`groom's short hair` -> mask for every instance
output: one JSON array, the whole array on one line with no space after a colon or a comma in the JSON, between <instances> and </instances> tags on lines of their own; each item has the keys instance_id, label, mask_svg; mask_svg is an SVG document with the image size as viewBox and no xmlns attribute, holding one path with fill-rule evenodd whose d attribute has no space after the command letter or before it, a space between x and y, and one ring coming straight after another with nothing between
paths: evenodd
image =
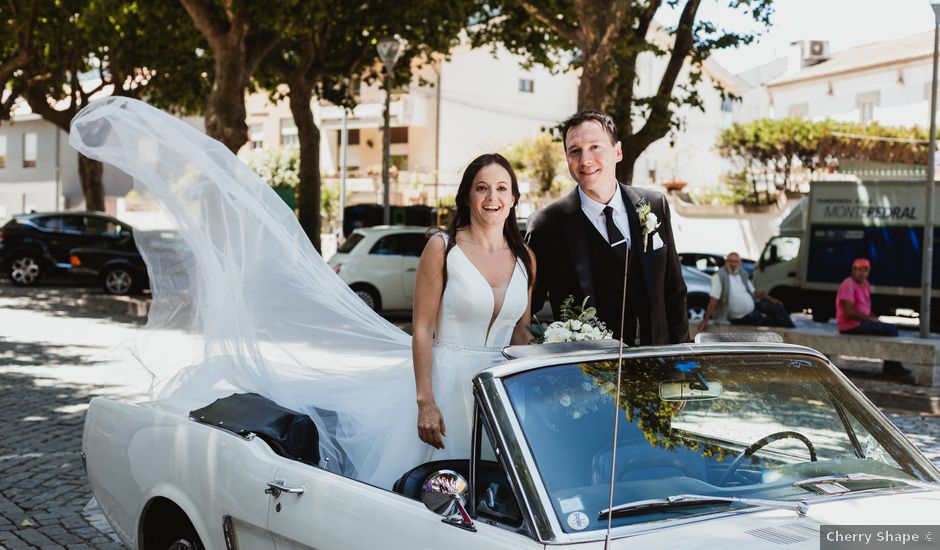
<instances>
[{"instance_id":1,"label":"groom's short hair","mask_svg":"<svg viewBox=\"0 0 940 550\"><path fill-rule=\"evenodd\" d=\"M563 147L567 150L566 140L568 131L573 127L577 126L589 121L594 121L600 124L603 129L608 133L612 144L616 144L619 140L618 131L615 123L612 117L602 112L594 110L581 111L570 117L563 123L562 133L563 141Z\"/></svg>"}]
</instances>

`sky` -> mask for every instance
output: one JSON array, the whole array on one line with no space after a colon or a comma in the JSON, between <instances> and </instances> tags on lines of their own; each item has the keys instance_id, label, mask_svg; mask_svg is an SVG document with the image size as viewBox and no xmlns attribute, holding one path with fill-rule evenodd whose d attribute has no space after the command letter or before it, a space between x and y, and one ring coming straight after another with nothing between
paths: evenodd
<instances>
[{"instance_id":1,"label":"sky","mask_svg":"<svg viewBox=\"0 0 940 550\"><path fill-rule=\"evenodd\" d=\"M790 42L801 40L829 40L831 53L854 46L891 39L931 30L935 21L929 0L776 0L771 28L765 31L757 42L749 46L714 54L714 58L732 73L738 73L783 56ZM735 13L728 6L729 0L702 1L699 18L706 17L724 27L742 31L756 28L752 21ZM673 25L678 17L678 12L662 9L656 18L663 24Z\"/></svg>"}]
</instances>

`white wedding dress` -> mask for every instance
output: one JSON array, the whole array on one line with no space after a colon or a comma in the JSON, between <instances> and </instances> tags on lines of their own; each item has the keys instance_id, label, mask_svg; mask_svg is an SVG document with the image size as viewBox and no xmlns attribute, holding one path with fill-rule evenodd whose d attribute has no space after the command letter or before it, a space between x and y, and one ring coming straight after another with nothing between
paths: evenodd
<instances>
[{"instance_id":1,"label":"white wedding dress","mask_svg":"<svg viewBox=\"0 0 940 550\"><path fill-rule=\"evenodd\" d=\"M339 278L315 251L293 213L271 188L221 144L176 117L129 98L113 97L92 102L73 119L69 142L81 154L115 166L134 178L136 193L158 205L177 233L171 240L135 230L135 241L147 264L153 298L145 331L126 346L127 358L151 376L151 397L164 407L182 414L235 392L256 392L283 406L309 414L319 428L323 467L388 489L407 470L430 459L469 456L469 424L472 408L471 379L473 374L501 360L497 350L509 342L513 326L525 310L526 286L524 270L517 266L494 324L488 327L494 309L492 289L456 246L448 256L449 280L443 296L432 377L436 400L444 413L447 430L446 449L437 451L417 439L417 412L410 336L374 313Z\"/></svg>"},{"instance_id":2,"label":"white wedding dress","mask_svg":"<svg viewBox=\"0 0 940 550\"><path fill-rule=\"evenodd\" d=\"M528 300L528 288L526 271L521 262L517 261L501 303L495 304L495 295L487 280L457 245L451 248L447 257L447 280L441 301L435 336L432 377L435 400L443 415L446 428L445 449L434 451L428 459L469 458L471 421L473 412L472 377L479 371L502 360L501 349L510 343L513 331L519 319L524 315Z\"/></svg>"}]
</instances>

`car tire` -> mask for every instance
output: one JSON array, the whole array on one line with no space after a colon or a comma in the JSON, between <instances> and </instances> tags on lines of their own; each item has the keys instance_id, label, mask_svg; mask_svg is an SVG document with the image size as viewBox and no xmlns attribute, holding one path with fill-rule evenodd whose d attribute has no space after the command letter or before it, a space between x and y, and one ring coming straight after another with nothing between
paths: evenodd
<instances>
[{"instance_id":1,"label":"car tire","mask_svg":"<svg viewBox=\"0 0 940 550\"><path fill-rule=\"evenodd\" d=\"M18 252L13 254L8 263L8 268L7 272L10 279L13 284L19 286L34 286L41 280L45 270L38 254L31 252Z\"/></svg>"},{"instance_id":2,"label":"car tire","mask_svg":"<svg viewBox=\"0 0 940 550\"><path fill-rule=\"evenodd\" d=\"M205 550L205 546L203 546L198 534L196 534L196 530L190 525L181 525L172 527L172 534L166 539L169 543L166 550Z\"/></svg>"},{"instance_id":3,"label":"car tire","mask_svg":"<svg viewBox=\"0 0 940 550\"><path fill-rule=\"evenodd\" d=\"M124 266L115 266L107 269L102 277L102 287L106 293L114 295L126 295L132 292L135 288L136 282L130 269Z\"/></svg>"},{"instance_id":4,"label":"car tire","mask_svg":"<svg viewBox=\"0 0 940 550\"><path fill-rule=\"evenodd\" d=\"M708 296L692 295L687 297L687 306L688 316L690 323L695 322L700 322L704 317L707 308L708 300Z\"/></svg>"},{"instance_id":5,"label":"car tire","mask_svg":"<svg viewBox=\"0 0 940 550\"><path fill-rule=\"evenodd\" d=\"M369 307L375 311L381 311L381 298L377 290L373 286L362 284L356 284L351 286L351 288Z\"/></svg>"},{"instance_id":6,"label":"car tire","mask_svg":"<svg viewBox=\"0 0 940 550\"><path fill-rule=\"evenodd\" d=\"M168 506L164 505L154 516L148 517L145 523L146 529L143 547L164 550L205 550L205 547L192 523L183 511L172 504Z\"/></svg>"}]
</instances>

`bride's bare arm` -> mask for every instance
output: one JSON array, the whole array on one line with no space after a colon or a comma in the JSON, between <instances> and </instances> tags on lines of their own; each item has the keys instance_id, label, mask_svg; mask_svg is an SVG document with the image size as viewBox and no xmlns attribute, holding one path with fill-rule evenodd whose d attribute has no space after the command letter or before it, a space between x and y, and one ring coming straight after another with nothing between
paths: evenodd
<instances>
[{"instance_id":1,"label":"bride's bare arm","mask_svg":"<svg viewBox=\"0 0 940 550\"><path fill-rule=\"evenodd\" d=\"M528 300L525 312L519 320L514 328L510 344L516 345L522 345L529 344L533 337L526 327L531 324L532 310L532 291L536 275L536 260L533 252L527 248L529 253L532 271L532 278L528 286Z\"/></svg>"},{"instance_id":2,"label":"bride's bare arm","mask_svg":"<svg viewBox=\"0 0 940 550\"><path fill-rule=\"evenodd\" d=\"M416 275L413 309L413 337L412 341L414 370L418 411L418 434L423 441L437 448L444 448L443 439L445 428L442 415L434 400L432 384L432 345L443 288L443 268L446 246L442 238L435 236L430 238L420 258Z\"/></svg>"}]
</instances>

